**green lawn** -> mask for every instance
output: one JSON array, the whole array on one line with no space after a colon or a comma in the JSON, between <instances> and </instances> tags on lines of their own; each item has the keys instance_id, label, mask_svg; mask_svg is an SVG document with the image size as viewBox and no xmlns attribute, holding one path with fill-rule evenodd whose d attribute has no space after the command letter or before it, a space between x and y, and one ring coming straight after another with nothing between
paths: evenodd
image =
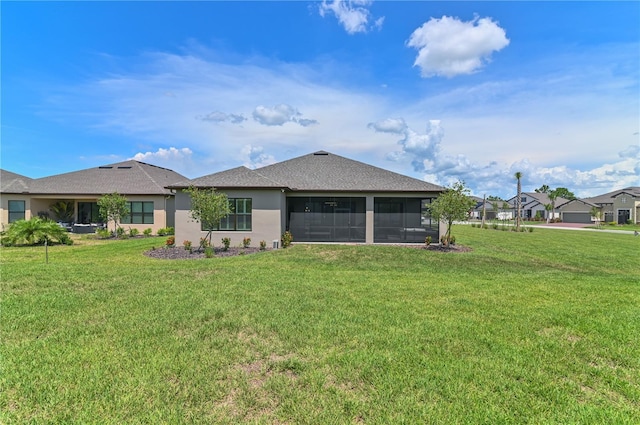
<instances>
[{"instance_id":1,"label":"green lawn","mask_svg":"<svg viewBox=\"0 0 640 425\"><path fill-rule=\"evenodd\" d=\"M49 248L49 264L44 262L44 247L1 249L1 320L0 423L260 423L321 424L366 423L518 423L638 424L640 413L640 238L624 234L537 229L531 233L502 232L456 225L454 232L458 242L474 249L467 253L445 253L391 246L295 245L289 249L228 258L171 261L146 258L141 252L164 243L161 238L86 242Z\"/></svg>"}]
</instances>

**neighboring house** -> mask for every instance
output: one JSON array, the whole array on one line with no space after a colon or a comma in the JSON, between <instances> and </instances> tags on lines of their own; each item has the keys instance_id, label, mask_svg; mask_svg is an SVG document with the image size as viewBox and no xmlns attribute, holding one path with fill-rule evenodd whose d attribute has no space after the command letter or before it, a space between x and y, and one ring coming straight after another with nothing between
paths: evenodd
<instances>
[{"instance_id":1,"label":"neighboring house","mask_svg":"<svg viewBox=\"0 0 640 425\"><path fill-rule=\"evenodd\" d=\"M502 220L512 219L513 217L511 210L510 211L511 206L509 205L507 210L502 208L506 201L501 200L497 200L486 199L486 201L482 198L474 196L470 196L476 203L476 204L470 214L470 218L482 220L483 210L485 214L485 220L493 220L497 219ZM497 211L494 207L494 203L497 204Z\"/></svg>"},{"instance_id":2,"label":"neighboring house","mask_svg":"<svg viewBox=\"0 0 640 425\"><path fill-rule=\"evenodd\" d=\"M62 221L72 230L80 233L93 232L102 222L97 204L98 199L104 195L116 192L126 197L129 203L131 214L123 219L121 224L125 228L135 228L141 231L150 227L154 232L161 228L174 225L174 194L166 187L172 183L186 179L182 175L168 169L132 160L117 163L36 179L32 179L2 170L0 197L0 215L2 227L18 219L28 219L36 215L45 216L57 221ZM70 209L69 216L64 218L56 216L55 207L65 203Z\"/></svg>"},{"instance_id":3,"label":"neighboring house","mask_svg":"<svg viewBox=\"0 0 640 425\"><path fill-rule=\"evenodd\" d=\"M555 209L552 211L547 211L544 205L549 205L552 203L547 194L535 192L523 192L521 195L521 215L526 221L534 218L537 216L543 219L554 219L560 217L559 206L569 201L568 200L559 196L555 200ZM515 214L517 195L507 201L513 209Z\"/></svg>"},{"instance_id":4,"label":"neighboring house","mask_svg":"<svg viewBox=\"0 0 640 425\"><path fill-rule=\"evenodd\" d=\"M193 186L199 188L213 188L227 194L234 212L214 230L214 244L220 244L221 238L230 237L232 245L238 245L248 236L254 245L266 240L270 247L273 241L279 241L285 231L290 231L297 242L415 243L424 243L426 236L431 236L434 242L439 240L442 225L429 217L427 206L446 188L326 152L321 151L253 170L243 167L239 167L168 186L176 191L176 240L189 240L196 243L209 233L190 218L190 197L183 189Z\"/></svg>"},{"instance_id":5,"label":"neighboring house","mask_svg":"<svg viewBox=\"0 0 640 425\"><path fill-rule=\"evenodd\" d=\"M21 219L30 218L30 212L27 208L30 198L28 194L32 179L28 177L4 170L0 169L0 230L10 223Z\"/></svg>"},{"instance_id":6,"label":"neighboring house","mask_svg":"<svg viewBox=\"0 0 640 425\"><path fill-rule=\"evenodd\" d=\"M591 209L595 206L601 210L604 222L615 222L622 225L628 221L635 223L640 223L640 187L629 187L593 197L570 201L561 205L560 209L563 222L590 223L596 219L591 216Z\"/></svg>"}]
</instances>

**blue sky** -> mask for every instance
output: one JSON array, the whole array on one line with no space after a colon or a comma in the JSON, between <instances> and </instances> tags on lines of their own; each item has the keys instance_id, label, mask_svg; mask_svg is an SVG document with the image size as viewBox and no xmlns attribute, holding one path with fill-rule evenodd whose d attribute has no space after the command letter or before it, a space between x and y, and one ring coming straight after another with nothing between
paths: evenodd
<instances>
[{"instance_id":1,"label":"blue sky","mask_svg":"<svg viewBox=\"0 0 640 425\"><path fill-rule=\"evenodd\" d=\"M378 1L272 2L122 2L1 2L2 117L1 168L36 178L106 164L133 158L173 169L191 178L242 165L255 168L321 149L444 186L463 179L475 195L514 196L516 170L523 173L523 189L528 192L542 185L566 187L583 198L640 183L640 2L382 2Z\"/></svg>"}]
</instances>

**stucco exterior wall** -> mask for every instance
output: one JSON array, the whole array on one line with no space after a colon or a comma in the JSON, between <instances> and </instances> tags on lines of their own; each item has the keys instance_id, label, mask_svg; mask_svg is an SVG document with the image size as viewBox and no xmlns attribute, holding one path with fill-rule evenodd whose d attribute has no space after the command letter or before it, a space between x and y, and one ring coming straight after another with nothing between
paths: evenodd
<instances>
[{"instance_id":1,"label":"stucco exterior wall","mask_svg":"<svg viewBox=\"0 0 640 425\"><path fill-rule=\"evenodd\" d=\"M41 212L48 213L49 218L55 221L56 217L50 210L51 205L61 200L70 201L74 202L74 217L77 217L78 207L78 202L97 202L98 198L94 195L48 196L38 196L3 194L1 198L0 218L0 222L5 229L8 223L8 200L25 200L25 218L27 220ZM173 201L162 195L139 195L135 196L127 196L128 201L154 202L154 224L121 224L126 230L135 228L141 232L150 227L154 234L160 229L171 225L169 219L173 220ZM110 228L112 231L114 226L112 222Z\"/></svg>"},{"instance_id":2,"label":"stucco exterior wall","mask_svg":"<svg viewBox=\"0 0 640 425\"><path fill-rule=\"evenodd\" d=\"M251 238L251 246L258 246L263 239L270 248L274 240L280 240L282 234L286 228L286 201L288 197L366 197L366 243L374 243L374 199L378 197L393 197L404 198L408 197L425 198L436 198L438 193L384 193L366 194L359 192L342 192L338 193L322 192L306 192L284 193L280 189L272 190L264 189L260 190L219 190L231 198L252 198L252 231L212 231L212 241L215 246L221 246L221 239L227 237L231 239L231 246L239 246L245 237ZM177 244L181 244L186 240L191 241L195 247L208 232L201 230L200 223L193 221L190 217L190 196L186 193L180 190L175 196L175 235ZM446 232L446 225L440 222L438 226L440 236Z\"/></svg>"},{"instance_id":3,"label":"stucco exterior wall","mask_svg":"<svg viewBox=\"0 0 640 425\"><path fill-rule=\"evenodd\" d=\"M617 220L619 210L629 210L629 217L632 222L636 223L640 221L638 217L637 211L640 206L640 201L630 194L622 193L614 198L613 207L614 216L614 220Z\"/></svg>"},{"instance_id":4,"label":"stucco exterior wall","mask_svg":"<svg viewBox=\"0 0 640 425\"><path fill-rule=\"evenodd\" d=\"M252 198L252 231L212 231L212 243L216 246L222 246L221 239L227 237L231 239L231 246L239 246L245 237L251 238L251 246L259 246L260 241L265 241L268 247L272 246L272 240L280 240L284 228L281 210L284 210L285 196L281 190L237 190L219 191L231 198ZM190 217L190 196L186 193L180 190L176 195L175 231L176 243L180 244L187 239L197 246L202 238L206 236L208 232L201 230L200 223L193 221Z\"/></svg>"},{"instance_id":5,"label":"stucco exterior wall","mask_svg":"<svg viewBox=\"0 0 640 425\"><path fill-rule=\"evenodd\" d=\"M0 230L4 230L8 227L9 221L9 214L8 207L9 201L25 201L25 219L31 219L31 200L28 195L16 194L2 194L0 197Z\"/></svg>"}]
</instances>

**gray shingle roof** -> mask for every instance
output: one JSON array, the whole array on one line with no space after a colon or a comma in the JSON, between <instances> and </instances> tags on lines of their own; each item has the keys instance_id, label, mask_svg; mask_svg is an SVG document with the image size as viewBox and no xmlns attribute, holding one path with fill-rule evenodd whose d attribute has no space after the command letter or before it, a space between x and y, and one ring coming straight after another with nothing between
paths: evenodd
<instances>
[{"instance_id":1,"label":"gray shingle roof","mask_svg":"<svg viewBox=\"0 0 640 425\"><path fill-rule=\"evenodd\" d=\"M632 195L637 198L640 198L640 187L630 187L618 190L593 197L585 198L585 201L596 204L611 204L614 202L614 198L624 192Z\"/></svg>"},{"instance_id":2,"label":"gray shingle roof","mask_svg":"<svg viewBox=\"0 0 640 425\"><path fill-rule=\"evenodd\" d=\"M327 152L320 151L260 168L252 171L245 167L241 167L191 180L191 184L221 188L227 187L242 188L285 188L294 191L343 192L420 192L443 191L444 187L406 176Z\"/></svg>"},{"instance_id":3,"label":"gray shingle roof","mask_svg":"<svg viewBox=\"0 0 640 425\"><path fill-rule=\"evenodd\" d=\"M546 193L534 192L522 192L522 196L529 198L527 202L523 203L522 207L530 208L538 204L543 205L547 204L551 204L551 200ZM561 205L569 201L567 198L557 197L554 202L555 202L555 207L557 208ZM517 195L508 201L510 204L515 205Z\"/></svg>"},{"instance_id":4,"label":"gray shingle roof","mask_svg":"<svg viewBox=\"0 0 640 425\"><path fill-rule=\"evenodd\" d=\"M25 193L29 191L29 187L33 179L22 175L5 170L0 169L0 193Z\"/></svg>"},{"instance_id":5,"label":"gray shingle roof","mask_svg":"<svg viewBox=\"0 0 640 425\"><path fill-rule=\"evenodd\" d=\"M33 194L86 195L102 195L115 192L125 195L144 195L171 194L170 190L166 188L171 183L186 179L180 174L168 169L133 160L116 163L32 180L29 192Z\"/></svg>"},{"instance_id":6,"label":"gray shingle roof","mask_svg":"<svg viewBox=\"0 0 640 425\"><path fill-rule=\"evenodd\" d=\"M191 186L200 187L229 188L247 187L258 188L283 188L283 185L271 180L244 166L231 169L190 180L186 180L172 184L170 187L175 188L185 188Z\"/></svg>"}]
</instances>

